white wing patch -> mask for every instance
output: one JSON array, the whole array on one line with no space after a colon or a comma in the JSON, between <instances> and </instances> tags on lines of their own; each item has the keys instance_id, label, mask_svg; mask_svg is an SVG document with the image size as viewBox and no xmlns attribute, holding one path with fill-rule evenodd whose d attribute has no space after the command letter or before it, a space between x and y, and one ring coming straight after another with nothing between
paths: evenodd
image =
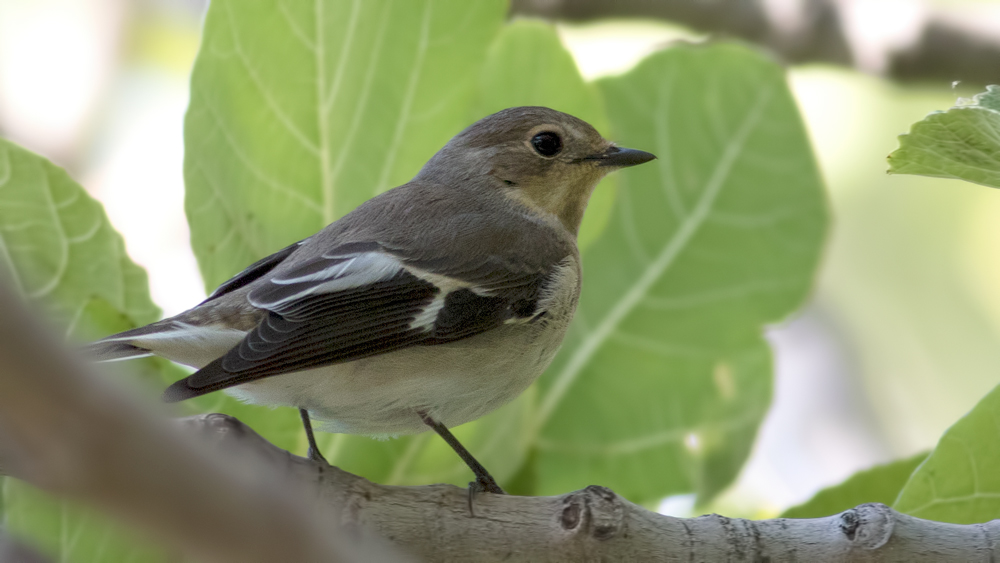
<instances>
[{"instance_id":1,"label":"white wing patch","mask_svg":"<svg viewBox=\"0 0 1000 563\"><path fill-rule=\"evenodd\" d=\"M436 295L432 302L427 305L414 319L410 324L410 329L420 329L426 332L432 330L436 322L439 313L444 306L448 293L442 292Z\"/></svg>"},{"instance_id":2,"label":"white wing patch","mask_svg":"<svg viewBox=\"0 0 1000 563\"><path fill-rule=\"evenodd\" d=\"M424 331L432 331L440 312L444 307L448 294L458 289L468 289L480 295L482 290L466 282L450 277L425 271L410 267L406 267L407 271L422 280L432 283L439 291L434 298L414 319L410 325L410 329L420 329Z\"/></svg>"},{"instance_id":3,"label":"white wing patch","mask_svg":"<svg viewBox=\"0 0 1000 563\"><path fill-rule=\"evenodd\" d=\"M353 256L349 260L343 261L339 261L326 268L311 274L295 277L276 277L269 281L279 285L287 285L306 282L319 282L344 277L349 271L352 265L358 260L359 256Z\"/></svg>"},{"instance_id":4,"label":"white wing patch","mask_svg":"<svg viewBox=\"0 0 1000 563\"><path fill-rule=\"evenodd\" d=\"M306 283L310 285L301 291L284 297L276 302L261 302L250 297L249 301L254 306L268 308L278 308L313 294L322 293L333 293L365 286L391 278L405 267L393 256L379 252L364 252L356 255L345 261L339 261L332 264L327 268L306 275L294 277L274 277L269 282L279 285L288 285Z\"/></svg>"}]
</instances>

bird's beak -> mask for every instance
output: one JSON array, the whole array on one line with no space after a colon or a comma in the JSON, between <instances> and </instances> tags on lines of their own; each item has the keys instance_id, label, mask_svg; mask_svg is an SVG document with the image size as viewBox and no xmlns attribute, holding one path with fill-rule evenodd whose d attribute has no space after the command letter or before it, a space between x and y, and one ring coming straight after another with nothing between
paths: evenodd
<instances>
[{"instance_id":1,"label":"bird's beak","mask_svg":"<svg viewBox=\"0 0 1000 563\"><path fill-rule=\"evenodd\" d=\"M584 158L583 161L596 161L598 166L623 167L628 167L642 164L657 158L655 155L644 151L633 149L623 148L615 146L611 146L603 152Z\"/></svg>"}]
</instances>

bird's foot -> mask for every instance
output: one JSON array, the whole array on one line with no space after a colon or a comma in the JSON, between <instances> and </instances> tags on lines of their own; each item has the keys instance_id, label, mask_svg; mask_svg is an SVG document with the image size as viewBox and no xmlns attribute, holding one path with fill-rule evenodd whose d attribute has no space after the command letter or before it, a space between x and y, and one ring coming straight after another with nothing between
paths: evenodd
<instances>
[{"instance_id":1,"label":"bird's foot","mask_svg":"<svg viewBox=\"0 0 1000 563\"><path fill-rule=\"evenodd\" d=\"M310 446L307 452L307 458L312 461L317 462L321 462L326 465L329 465L329 463L326 459L320 452L317 448Z\"/></svg>"},{"instance_id":2,"label":"bird's foot","mask_svg":"<svg viewBox=\"0 0 1000 563\"><path fill-rule=\"evenodd\" d=\"M330 464L321 453L315 439L315 436L313 431L309 414L306 409L300 408L299 410L304 429L306 434L308 443L307 458L312 461L317 462L321 462L326 465Z\"/></svg>"},{"instance_id":3,"label":"bird's foot","mask_svg":"<svg viewBox=\"0 0 1000 563\"><path fill-rule=\"evenodd\" d=\"M475 518L474 505L475 494L487 492L494 494L506 495L505 491L501 488L489 474L477 477L477 480L470 482L468 488L468 505L470 516Z\"/></svg>"},{"instance_id":4,"label":"bird's foot","mask_svg":"<svg viewBox=\"0 0 1000 563\"><path fill-rule=\"evenodd\" d=\"M484 476L477 476L477 480L469 483L469 488L471 493L486 492L502 495L506 493L496 482L491 475L487 474Z\"/></svg>"}]
</instances>

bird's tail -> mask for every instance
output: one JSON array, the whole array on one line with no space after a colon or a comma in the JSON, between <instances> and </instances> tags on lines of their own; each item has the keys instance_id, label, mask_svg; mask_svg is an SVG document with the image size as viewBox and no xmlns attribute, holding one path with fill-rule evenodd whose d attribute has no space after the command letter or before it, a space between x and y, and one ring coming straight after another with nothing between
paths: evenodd
<instances>
[{"instance_id":1,"label":"bird's tail","mask_svg":"<svg viewBox=\"0 0 1000 563\"><path fill-rule=\"evenodd\" d=\"M152 355L151 351L135 344L136 340L142 337L159 332L163 330L163 321L154 323L112 335L84 346L83 353L89 359L100 362L137 358Z\"/></svg>"},{"instance_id":2,"label":"bird's tail","mask_svg":"<svg viewBox=\"0 0 1000 563\"><path fill-rule=\"evenodd\" d=\"M83 348L83 352L86 357L98 362L119 360L149 356L152 354L150 351L133 345L127 342L119 340L106 339L100 341L94 342L87 345Z\"/></svg>"}]
</instances>

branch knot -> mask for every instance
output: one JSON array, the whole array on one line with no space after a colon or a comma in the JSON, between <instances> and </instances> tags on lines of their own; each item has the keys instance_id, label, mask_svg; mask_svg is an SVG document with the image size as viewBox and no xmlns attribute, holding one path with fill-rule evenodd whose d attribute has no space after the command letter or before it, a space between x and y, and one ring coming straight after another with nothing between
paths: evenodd
<instances>
[{"instance_id":1,"label":"branch knot","mask_svg":"<svg viewBox=\"0 0 1000 563\"><path fill-rule=\"evenodd\" d=\"M624 531L624 518L625 508L619 496L608 488L600 486L588 486L587 488L569 494L564 497L562 510L560 514L560 524L564 530L572 530L592 536L595 540L604 541L613 538Z\"/></svg>"},{"instance_id":2,"label":"branch knot","mask_svg":"<svg viewBox=\"0 0 1000 563\"><path fill-rule=\"evenodd\" d=\"M868 550L874 550L880 548L888 542L892 535L894 527L894 520L892 512L886 505L879 503L867 503L846 511L840 515L840 528L842 533L857 547Z\"/></svg>"}]
</instances>

